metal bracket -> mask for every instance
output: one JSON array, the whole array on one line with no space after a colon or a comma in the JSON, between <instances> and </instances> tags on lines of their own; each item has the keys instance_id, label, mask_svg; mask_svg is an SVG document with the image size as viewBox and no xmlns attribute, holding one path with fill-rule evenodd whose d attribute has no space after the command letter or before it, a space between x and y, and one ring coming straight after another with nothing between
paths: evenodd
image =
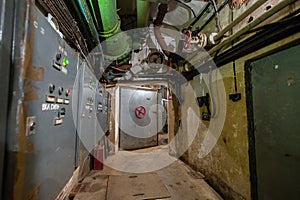
<instances>
[{"instance_id":1,"label":"metal bracket","mask_svg":"<svg viewBox=\"0 0 300 200\"><path fill-rule=\"evenodd\" d=\"M233 102L237 102L237 101L241 100L241 93L234 93L236 94L231 94L229 95L229 99L233 101Z\"/></svg>"}]
</instances>

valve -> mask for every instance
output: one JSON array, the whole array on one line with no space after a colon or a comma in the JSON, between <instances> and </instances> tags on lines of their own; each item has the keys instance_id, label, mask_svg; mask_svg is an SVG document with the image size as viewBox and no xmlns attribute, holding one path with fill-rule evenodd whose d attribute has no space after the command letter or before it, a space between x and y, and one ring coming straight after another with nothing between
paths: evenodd
<instances>
[{"instance_id":1,"label":"valve","mask_svg":"<svg viewBox=\"0 0 300 200\"><path fill-rule=\"evenodd\" d=\"M185 49L189 48L192 40L192 32L190 30L186 30L184 33L184 39L183 46Z\"/></svg>"},{"instance_id":2,"label":"valve","mask_svg":"<svg viewBox=\"0 0 300 200\"><path fill-rule=\"evenodd\" d=\"M145 118L146 114L146 108L143 106L137 106L135 110L135 114L137 118L141 119Z\"/></svg>"},{"instance_id":3,"label":"valve","mask_svg":"<svg viewBox=\"0 0 300 200\"><path fill-rule=\"evenodd\" d=\"M232 0L229 4L231 9L239 9L240 8L242 4L243 4L248 0Z\"/></svg>"}]
</instances>

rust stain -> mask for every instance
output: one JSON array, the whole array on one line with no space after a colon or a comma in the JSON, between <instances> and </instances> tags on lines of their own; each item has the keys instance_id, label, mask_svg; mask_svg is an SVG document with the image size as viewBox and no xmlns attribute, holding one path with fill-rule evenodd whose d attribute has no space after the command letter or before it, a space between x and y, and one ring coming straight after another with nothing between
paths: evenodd
<instances>
[{"instance_id":1,"label":"rust stain","mask_svg":"<svg viewBox=\"0 0 300 200\"><path fill-rule=\"evenodd\" d=\"M26 147L26 152L30 153L34 153L35 147L34 149L34 144L32 142L28 141L27 140Z\"/></svg>"},{"instance_id":2,"label":"rust stain","mask_svg":"<svg viewBox=\"0 0 300 200\"><path fill-rule=\"evenodd\" d=\"M38 95L38 91L42 88L40 88L33 84L36 82L26 79L24 85L24 94L25 92L24 99L26 101L32 101L37 100L39 99Z\"/></svg>"},{"instance_id":3,"label":"rust stain","mask_svg":"<svg viewBox=\"0 0 300 200\"><path fill-rule=\"evenodd\" d=\"M38 200L38 196L40 189L40 185L38 185L34 187L28 194L25 199L26 200Z\"/></svg>"},{"instance_id":4,"label":"rust stain","mask_svg":"<svg viewBox=\"0 0 300 200\"><path fill-rule=\"evenodd\" d=\"M26 162L26 158L25 151L26 147L25 124L26 122L23 108L23 104L18 105L18 128L19 126L18 135L18 141L19 151L18 151L16 156L17 158L17 162L16 179L14 187L14 199L22 199L23 190L24 188L25 176Z\"/></svg>"},{"instance_id":5,"label":"rust stain","mask_svg":"<svg viewBox=\"0 0 300 200\"><path fill-rule=\"evenodd\" d=\"M26 78L34 81L44 81L45 75L45 69L44 67L32 66L28 68L27 74Z\"/></svg>"},{"instance_id":6,"label":"rust stain","mask_svg":"<svg viewBox=\"0 0 300 200\"><path fill-rule=\"evenodd\" d=\"M40 99L39 98L36 92L37 91L32 91L25 93L25 95L24 100L27 101L32 101Z\"/></svg>"},{"instance_id":7,"label":"rust stain","mask_svg":"<svg viewBox=\"0 0 300 200\"><path fill-rule=\"evenodd\" d=\"M16 164L15 177L13 189L13 199L24 199L23 192L24 194L24 187L26 179L26 157L27 153L26 152L27 148L33 151L33 145L27 144L26 131L26 110L24 107L23 99L19 98L19 103L17 109L17 114L16 118L17 124L18 129L16 130L17 134L17 140L18 150L16 153ZM22 41L23 45L21 48L22 55L21 53L20 74L20 79L24 81L27 74L27 70L29 69L32 64L32 48L30 48L34 46L33 40L34 42L34 30L31 24L32 20L36 20L37 14L33 8L32 1L24 3L29 9L24 12L24 21L22 22L24 26L28 25L28 32L24 34ZM29 11L29 18L26 17ZM25 92L21 90L25 88L20 88L21 92ZM39 75L38 78L42 78Z\"/></svg>"},{"instance_id":8,"label":"rust stain","mask_svg":"<svg viewBox=\"0 0 300 200\"><path fill-rule=\"evenodd\" d=\"M27 101L34 101L39 99L38 95L38 91L41 89L33 84L36 81L44 81L45 75L45 71L44 67L34 66L32 66L33 55L34 39L34 29L32 25L33 21L37 19L37 13L33 11L35 10L33 9L30 10L31 19L29 22L30 27L28 31L28 37L26 38L25 47L25 55L27 55L23 58L24 60L24 76L25 74L24 81L24 100Z\"/></svg>"}]
</instances>

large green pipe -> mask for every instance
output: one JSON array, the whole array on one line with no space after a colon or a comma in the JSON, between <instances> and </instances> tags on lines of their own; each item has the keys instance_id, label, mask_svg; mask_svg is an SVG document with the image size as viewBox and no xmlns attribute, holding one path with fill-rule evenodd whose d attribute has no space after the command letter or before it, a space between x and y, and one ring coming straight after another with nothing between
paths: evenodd
<instances>
[{"instance_id":1,"label":"large green pipe","mask_svg":"<svg viewBox=\"0 0 300 200\"><path fill-rule=\"evenodd\" d=\"M107 57L114 60L119 59L127 55L130 50L129 46L128 37L125 33L121 33L120 24L120 19L118 15L117 16L116 0L98 0L98 5L100 12L101 20L103 31L98 33L100 36L106 40L106 46L105 51L106 57Z\"/></svg>"},{"instance_id":2,"label":"large green pipe","mask_svg":"<svg viewBox=\"0 0 300 200\"><path fill-rule=\"evenodd\" d=\"M117 14L116 7L116 0L98 0L98 4L100 12L102 24L103 26L103 36L107 38L115 34L120 32L120 22L119 18Z\"/></svg>"},{"instance_id":3,"label":"large green pipe","mask_svg":"<svg viewBox=\"0 0 300 200\"><path fill-rule=\"evenodd\" d=\"M149 14L150 6L150 2L143 0L136 0L137 8L137 26L138 28L142 28L148 26L149 20Z\"/></svg>"}]
</instances>

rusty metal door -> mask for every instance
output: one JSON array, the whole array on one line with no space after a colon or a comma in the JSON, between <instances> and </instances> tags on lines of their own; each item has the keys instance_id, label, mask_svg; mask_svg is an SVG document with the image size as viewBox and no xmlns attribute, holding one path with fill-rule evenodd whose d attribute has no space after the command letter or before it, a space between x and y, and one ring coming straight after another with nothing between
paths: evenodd
<instances>
[{"instance_id":1,"label":"rusty metal door","mask_svg":"<svg viewBox=\"0 0 300 200\"><path fill-rule=\"evenodd\" d=\"M157 94L157 90L122 87L120 90L120 148L125 150L130 150L148 147L155 146L158 144L157 134L158 132L158 115Z\"/></svg>"}]
</instances>

